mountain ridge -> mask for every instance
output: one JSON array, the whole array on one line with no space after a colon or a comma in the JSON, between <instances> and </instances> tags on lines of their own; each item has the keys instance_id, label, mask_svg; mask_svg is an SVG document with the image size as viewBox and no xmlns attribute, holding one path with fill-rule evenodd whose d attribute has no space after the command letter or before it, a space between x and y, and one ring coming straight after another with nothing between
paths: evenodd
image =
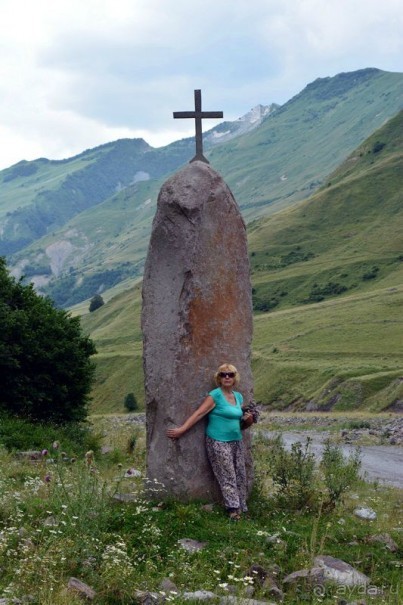
<instances>
[{"instance_id":1,"label":"mountain ridge","mask_svg":"<svg viewBox=\"0 0 403 605\"><path fill-rule=\"evenodd\" d=\"M229 184L247 221L275 212L304 198L323 185L328 175L360 142L403 106L403 74L391 74L374 68L316 80L285 104L266 115L252 131L206 149L206 155ZM149 148L124 170L123 180L113 175L114 192L110 197L98 197L95 204L80 200L88 206L60 226L47 227L44 235L11 254L16 238L23 239L25 229L34 229L43 208L31 207L27 226L3 215L14 206L30 206L30 192L42 186L47 187L45 201L55 196L54 188L65 176L66 164L54 164L55 174L48 172L49 166L42 166L43 180L37 174L10 182L7 203L0 203L3 253L8 253L15 275L24 273L62 306L68 306L128 279L134 279L141 273L158 192L164 177L193 157L194 143L192 138L180 140L160 149ZM77 203L70 189L80 189L80 183L74 188L74 176L96 164L98 155L106 156L111 142L102 150L95 149L75 157L73 164L72 186L62 191L66 203ZM59 257L57 277L54 271L53 259L58 247L66 253ZM45 209L60 222L61 210L45 204ZM4 239L7 229L14 239ZM100 183L106 175L107 161ZM84 182L82 189L93 184ZM121 153L120 162L126 160Z\"/></svg>"}]
</instances>

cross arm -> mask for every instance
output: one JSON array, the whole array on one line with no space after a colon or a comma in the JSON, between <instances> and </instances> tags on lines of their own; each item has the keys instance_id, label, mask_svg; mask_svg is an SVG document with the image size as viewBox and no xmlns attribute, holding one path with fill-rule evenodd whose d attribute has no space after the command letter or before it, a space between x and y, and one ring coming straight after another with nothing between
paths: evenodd
<instances>
[{"instance_id":1,"label":"cross arm","mask_svg":"<svg viewBox=\"0 0 403 605\"><path fill-rule=\"evenodd\" d=\"M200 112L190 111L185 111L181 112L173 112L173 117L176 118L213 118L223 118L223 111L218 111L214 112L214 111L209 112L205 111Z\"/></svg>"}]
</instances>

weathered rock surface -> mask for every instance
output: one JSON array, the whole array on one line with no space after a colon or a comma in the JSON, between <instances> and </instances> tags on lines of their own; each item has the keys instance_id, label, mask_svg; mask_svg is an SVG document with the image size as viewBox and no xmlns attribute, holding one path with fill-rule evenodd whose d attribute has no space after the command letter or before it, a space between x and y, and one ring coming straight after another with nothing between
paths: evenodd
<instances>
[{"instance_id":1,"label":"weathered rock surface","mask_svg":"<svg viewBox=\"0 0 403 605\"><path fill-rule=\"evenodd\" d=\"M199 541L188 538L178 539L178 544L185 550L189 552L196 552L200 550L204 549L207 543L205 542L199 542Z\"/></svg>"},{"instance_id":2,"label":"weathered rock surface","mask_svg":"<svg viewBox=\"0 0 403 605\"><path fill-rule=\"evenodd\" d=\"M268 576L265 580L263 584L263 592L264 596L267 596L278 602L282 602L284 599L284 592L280 589L275 581L272 577Z\"/></svg>"},{"instance_id":3,"label":"weathered rock surface","mask_svg":"<svg viewBox=\"0 0 403 605\"><path fill-rule=\"evenodd\" d=\"M131 502L136 502L138 499L138 495L137 495L133 493L117 493L113 495L113 500L115 500L119 502L126 502L124 503Z\"/></svg>"},{"instance_id":4,"label":"weathered rock surface","mask_svg":"<svg viewBox=\"0 0 403 605\"><path fill-rule=\"evenodd\" d=\"M392 552L396 552L400 549L399 548L397 544L392 538L389 534L385 533L383 534L374 535L369 537L368 538L368 542L378 542L385 545L386 548Z\"/></svg>"},{"instance_id":5,"label":"weathered rock surface","mask_svg":"<svg viewBox=\"0 0 403 605\"><path fill-rule=\"evenodd\" d=\"M156 605L164 602L165 598L160 593L147 591L135 590L134 595L133 593L133 598L135 602L141 605Z\"/></svg>"},{"instance_id":6,"label":"weathered rock surface","mask_svg":"<svg viewBox=\"0 0 403 605\"><path fill-rule=\"evenodd\" d=\"M245 225L233 196L221 177L206 163L195 161L167 181L160 191L144 273L142 320L147 420L147 471L149 480L160 482L160 496L165 494L185 500L196 498L217 498L219 494L208 463L204 442L204 421L200 422L179 440L173 441L166 437L166 429L182 424L199 405L214 385L211 378L218 366L226 362L234 364L241 373L240 390L248 402L252 396L252 377L250 365L250 350L252 335L252 315L251 292ZM249 473L251 485L250 438L245 431Z\"/></svg>"},{"instance_id":7,"label":"weathered rock surface","mask_svg":"<svg viewBox=\"0 0 403 605\"><path fill-rule=\"evenodd\" d=\"M216 600L218 596L214 593L210 591L204 590L196 590L198 591L190 592L184 592L181 597L185 600L192 601L203 601Z\"/></svg>"},{"instance_id":8,"label":"weathered rock surface","mask_svg":"<svg viewBox=\"0 0 403 605\"><path fill-rule=\"evenodd\" d=\"M372 508L368 507L357 507L354 511L355 516L367 520L374 520L378 517L376 513Z\"/></svg>"},{"instance_id":9,"label":"weathered rock surface","mask_svg":"<svg viewBox=\"0 0 403 605\"><path fill-rule=\"evenodd\" d=\"M323 585L325 578L323 569L319 567L314 567L310 569L303 569L295 571L286 576L283 580L283 584L298 584L302 581L303 583L307 583L312 586L319 585Z\"/></svg>"},{"instance_id":10,"label":"weathered rock surface","mask_svg":"<svg viewBox=\"0 0 403 605\"><path fill-rule=\"evenodd\" d=\"M366 585L371 581L368 577L357 570L350 565L343 561L327 555L323 555L315 558L315 565L323 570L324 574L326 580L330 580L345 586L359 586Z\"/></svg>"},{"instance_id":11,"label":"weathered rock surface","mask_svg":"<svg viewBox=\"0 0 403 605\"><path fill-rule=\"evenodd\" d=\"M78 594L79 596L89 600L93 600L96 596L96 592L89 586L83 582L76 578L71 577L68 582L68 590L72 591Z\"/></svg>"},{"instance_id":12,"label":"weathered rock surface","mask_svg":"<svg viewBox=\"0 0 403 605\"><path fill-rule=\"evenodd\" d=\"M160 589L164 592L172 592L177 593L179 592L178 588L174 582L169 578L165 578L161 581L160 585Z\"/></svg>"}]
</instances>

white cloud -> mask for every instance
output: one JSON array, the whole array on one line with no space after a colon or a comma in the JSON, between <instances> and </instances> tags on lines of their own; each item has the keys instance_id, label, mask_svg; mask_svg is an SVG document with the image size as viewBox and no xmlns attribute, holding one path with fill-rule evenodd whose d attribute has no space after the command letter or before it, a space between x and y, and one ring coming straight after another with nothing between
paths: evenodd
<instances>
[{"instance_id":1,"label":"white cloud","mask_svg":"<svg viewBox=\"0 0 403 605\"><path fill-rule=\"evenodd\" d=\"M226 118L234 119L258 103L284 102L315 78L371 66L392 71L402 71L403 41L403 7L400 0L340 0L336 3L329 0L231 0L127 0L37 0L31 4L24 0L0 0L0 133L2 137L0 169L23 158L30 159L39 156L61 158L115 138L143 136L149 143L157 146L193 133L190 121L172 121L172 111L193 108L193 88L202 88L204 109L223 110Z\"/></svg>"},{"instance_id":2,"label":"white cloud","mask_svg":"<svg viewBox=\"0 0 403 605\"><path fill-rule=\"evenodd\" d=\"M281 81L286 82L294 77L300 82L303 77L306 82L316 77L367 67L375 67L392 71L402 71L403 39L401 33L403 29L403 6L399 0L340 0L333 2L322 0L286 0L279 4L277 10L263 19L260 28L260 35L268 50L282 58Z\"/></svg>"}]
</instances>

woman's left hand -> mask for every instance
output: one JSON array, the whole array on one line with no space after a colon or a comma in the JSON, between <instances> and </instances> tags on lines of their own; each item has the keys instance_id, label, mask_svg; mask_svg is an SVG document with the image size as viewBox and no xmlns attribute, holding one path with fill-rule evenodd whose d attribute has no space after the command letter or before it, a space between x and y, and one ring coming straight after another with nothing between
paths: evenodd
<instances>
[{"instance_id":1,"label":"woman's left hand","mask_svg":"<svg viewBox=\"0 0 403 605\"><path fill-rule=\"evenodd\" d=\"M250 412L245 412L243 416L242 415L242 420L243 428L247 428L252 425L254 421L253 416L254 415Z\"/></svg>"}]
</instances>

